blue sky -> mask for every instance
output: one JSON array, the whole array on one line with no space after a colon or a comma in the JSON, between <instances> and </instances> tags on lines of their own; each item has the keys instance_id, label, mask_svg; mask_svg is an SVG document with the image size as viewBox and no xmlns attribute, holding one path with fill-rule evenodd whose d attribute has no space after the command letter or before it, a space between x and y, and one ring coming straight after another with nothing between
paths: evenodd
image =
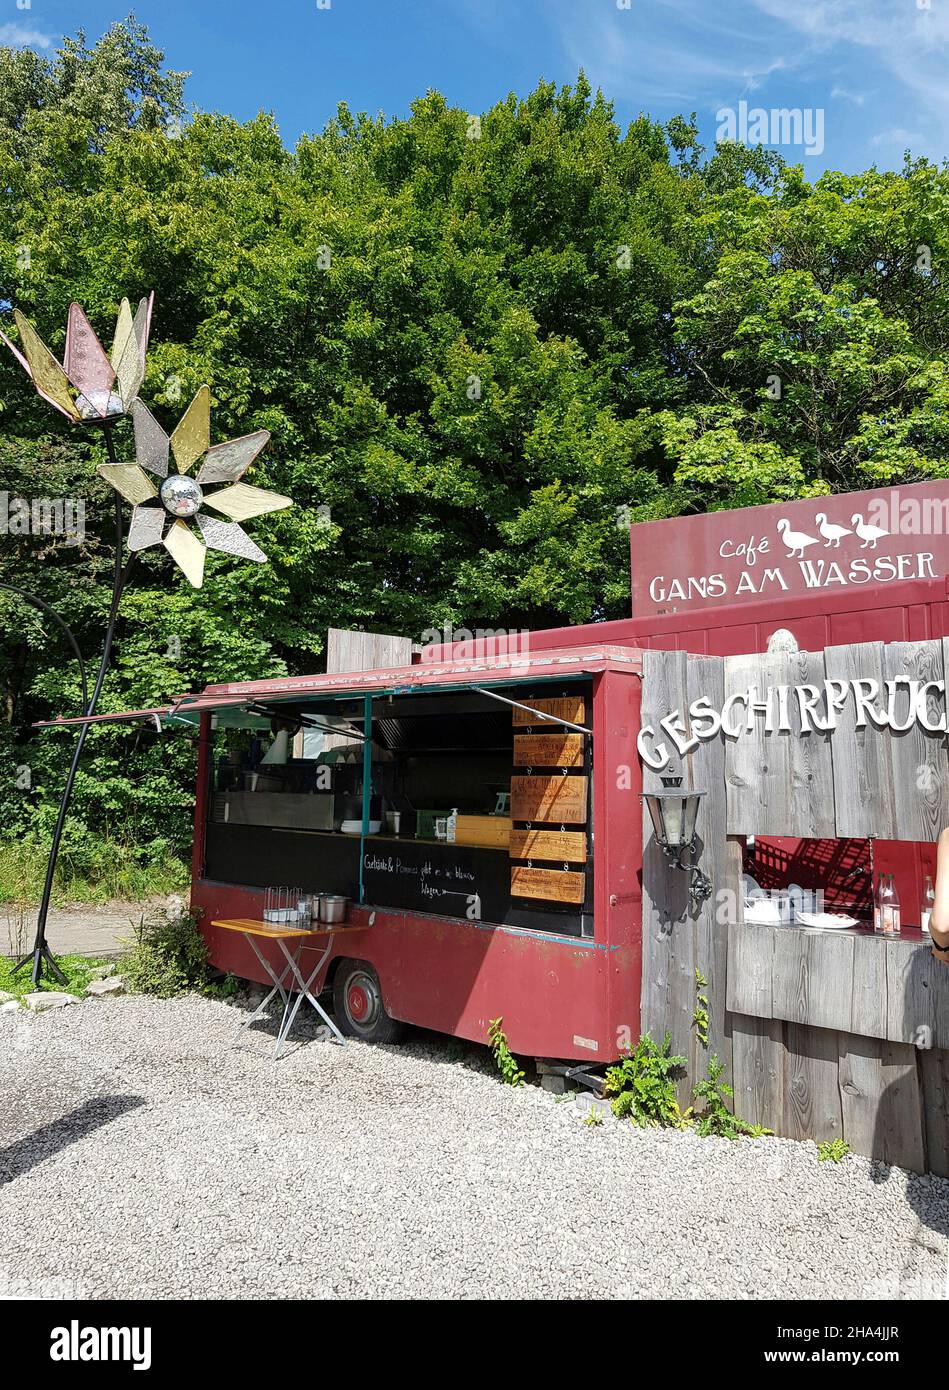
<instances>
[{"instance_id":1,"label":"blue sky","mask_svg":"<svg viewBox=\"0 0 949 1390\"><path fill-rule=\"evenodd\" d=\"M523 95L541 78L572 82L579 67L612 99L623 125L644 109L657 119L696 109L705 141L713 142L723 109L790 108L812 111L808 154L774 127L771 142L814 177L825 168L899 167L905 147L938 160L949 155L949 0L544 0L328 0L246 0L140 0L135 9L174 68L191 70L188 96L195 104L249 119L261 108L275 113L285 140L292 144L302 130L319 130L343 99L355 110L405 115L412 99L433 86L466 111L481 112L512 90ZM83 27L90 40L127 12L122 0L0 0L0 43L24 43L51 53L62 35Z\"/></svg>"}]
</instances>

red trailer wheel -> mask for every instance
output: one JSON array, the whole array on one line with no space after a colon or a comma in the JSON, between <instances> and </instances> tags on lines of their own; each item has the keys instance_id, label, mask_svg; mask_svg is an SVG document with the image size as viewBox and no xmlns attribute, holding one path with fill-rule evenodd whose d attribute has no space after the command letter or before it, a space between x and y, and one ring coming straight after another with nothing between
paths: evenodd
<instances>
[{"instance_id":1,"label":"red trailer wheel","mask_svg":"<svg viewBox=\"0 0 949 1390\"><path fill-rule=\"evenodd\" d=\"M370 1042L398 1042L404 1034L404 1025L390 1016L384 1008L380 982L373 967L361 961L342 961L339 966L333 984L334 1011L338 1025L343 1033Z\"/></svg>"}]
</instances>

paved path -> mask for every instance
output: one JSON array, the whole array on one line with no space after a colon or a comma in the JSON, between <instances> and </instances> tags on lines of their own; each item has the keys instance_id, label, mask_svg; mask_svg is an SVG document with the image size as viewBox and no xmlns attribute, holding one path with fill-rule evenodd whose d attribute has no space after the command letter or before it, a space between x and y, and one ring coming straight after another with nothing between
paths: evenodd
<instances>
[{"instance_id":1,"label":"paved path","mask_svg":"<svg viewBox=\"0 0 949 1390\"><path fill-rule=\"evenodd\" d=\"M122 950L122 938L129 938L143 910L148 912L150 905L121 902L112 902L97 906L80 904L51 909L47 924L47 937L55 954L76 954L100 956L114 956ZM12 956L26 953L31 948L35 931L37 912L37 905L22 909L10 904L0 904L0 953Z\"/></svg>"}]
</instances>

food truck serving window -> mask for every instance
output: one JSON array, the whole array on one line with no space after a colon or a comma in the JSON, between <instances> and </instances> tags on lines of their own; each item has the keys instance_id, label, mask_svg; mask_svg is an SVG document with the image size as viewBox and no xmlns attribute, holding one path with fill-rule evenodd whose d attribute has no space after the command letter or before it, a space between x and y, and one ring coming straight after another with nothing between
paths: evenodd
<instances>
[{"instance_id":1,"label":"food truck serving window","mask_svg":"<svg viewBox=\"0 0 949 1390\"><path fill-rule=\"evenodd\" d=\"M576 935L592 935L592 687L589 678L445 691L435 688L388 692L367 697L322 698L229 712L216 729L204 875L209 879L262 887L283 885L343 894L375 906Z\"/></svg>"}]
</instances>

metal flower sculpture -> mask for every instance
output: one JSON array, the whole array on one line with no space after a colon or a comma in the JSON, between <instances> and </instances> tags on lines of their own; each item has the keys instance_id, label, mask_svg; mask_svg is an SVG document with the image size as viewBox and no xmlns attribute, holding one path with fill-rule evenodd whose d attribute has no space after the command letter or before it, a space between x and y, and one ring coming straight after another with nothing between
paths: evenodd
<instances>
[{"instance_id":1,"label":"metal flower sculpture","mask_svg":"<svg viewBox=\"0 0 949 1390\"><path fill-rule=\"evenodd\" d=\"M239 481L271 438L265 429L212 447L210 443L210 389L203 385L170 437L140 399L132 407L137 462L101 464L97 470L134 508L126 545L132 553L162 543L195 588L202 586L207 547L261 563L267 558L238 522L294 505L289 498ZM206 506L232 519L224 522L205 513ZM205 490L210 484L228 484L209 494ZM201 540L186 523L193 520L201 534ZM169 472L170 455L174 456L177 472ZM195 478L189 476L190 470L203 459ZM161 479L157 488L147 473Z\"/></svg>"},{"instance_id":2,"label":"metal flower sculpture","mask_svg":"<svg viewBox=\"0 0 949 1390\"><path fill-rule=\"evenodd\" d=\"M22 351L0 331L0 337L32 379L37 393L73 422L112 422L128 412L143 382L154 295L141 300L134 318L128 299L123 299L118 316L111 355L106 353L81 306L74 302L69 306L64 361L62 366L40 337L33 325L19 310L14 310Z\"/></svg>"},{"instance_id":3,"label":"metal flower sculpture","mask_svg":"<svg viewBox=\"0 0 949 1390\"><path fill-rule=\"evenodd\" d=\"M32 380L38 393L72 422L101 425L109 462L97 470L115 487L116 543L113 589L97 676L91 692L87 691L85 669L73 634L45 602L13 586L0 584L51 615L63 629L81 664L83 697L81 725L54 826L32 953L16 964L15 972L30 963L34 986L46 971L62 984L67 983L46 940L46 926L57 859L79 762L109 667L119 608L138 551L162 543L195 587L202 585L207 548L262 562L266 556L242 529L240 521L293 505L290 499L239 481L271 437L266 429L213 447L210 442L210 390L203 386L170 437L137 397L143 382L154 295L142 300L134 317L127 299L122 301L111 355L107 355L80 305L70 304L63 365L58 362L24 314L14 311L21 346L0 335ZM113 435L116 426L130 412L134 422L136 463L118 462ZM122 565L123 497L135 506L128 537L129 559ZM225 522L203 512L205 505L231 519ZM218 483L225 485L206 495L205 487ZM186 523L194 519L201 540ZM172 454L178 471L168 473ZM197 476L188 474L200 462ZM161 480L157 488L148 473Z\"/></svg>"}]
</instances>

